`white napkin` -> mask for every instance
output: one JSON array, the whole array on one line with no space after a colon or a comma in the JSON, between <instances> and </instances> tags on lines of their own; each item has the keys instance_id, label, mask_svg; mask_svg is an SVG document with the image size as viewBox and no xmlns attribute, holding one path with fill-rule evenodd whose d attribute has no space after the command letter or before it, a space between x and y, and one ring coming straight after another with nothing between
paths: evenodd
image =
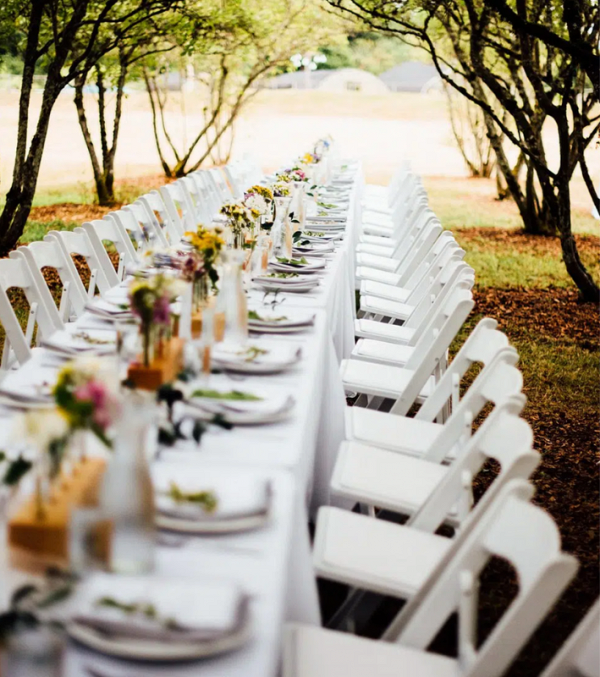
<instances>
[{"instance_id":1,"label":"white napkin","mask_svg":"<svg viewBox=\"0 0 600 677\"><path fill-rule=\"evenodd\" d=\"M167 517L198 522L232 520L257 515L265 515L270 509L272 494L271 484L267 481L253 478L226 477L215 479L208 476L206 482L180 473L173 476L160 472L152 474L156 491L155 504L158 512ZM217 499L217 508L212 512L205 511L201 505L185 502L176 502L168 494L171 482L175 482L180 490L189 493L212 491Z\"/></svg>"},{"instance_id":2,"label":"white napkin","mask_svg":"<svg viewBox=\"0 0 600 677\"><path fill-rule=\"evenodd\" d=\"M99 573L93 575L78 593L77 604L72 617L72 622L121 639L132 639L174 643L211 641L239 631L247 621L248 608L248 597L232 582L218 581L203 582L148 576L119 576ZM127 613L123 610L97 604L103 598L109 598L123 604L152 605L156 613L156 618L151 618L141 613Z\"/></svg>"},{"instance_id":3,"label":"white napkin","mask_svg":"<svg viewBox=\"0 0 600 677\"><path fill-rule=\"evenodd\" d=\"M271 343L267 344L249 344L244 348L229 346L221 343L214 346L212 353L212 359L215 363L222 364L230 364L234 365L243 364L275 365L290 364L298 361L301 355L301 348L297 346L287 344L283 345ZM268 351L265 353L261 353L254 356L250 350L253 346L259 349Z\"/></svg>"},{"instance_id":4,"label":"white napkin","mask_svg":"<svg viewBox=\"0 0 600 677\"><path fill-rule=\"evenodd\" d=\"M41 341L39 346L67 355L74 356L80 354L113 354L116 350L115 332L111 330L82 331L69 328L69 330L62 330L54 332L51 336ZM77 334L88 334L91 340L87 342L84 336L77 336ZM100 343L93 343L97 339Z\"/></svg>"}]
</instances>

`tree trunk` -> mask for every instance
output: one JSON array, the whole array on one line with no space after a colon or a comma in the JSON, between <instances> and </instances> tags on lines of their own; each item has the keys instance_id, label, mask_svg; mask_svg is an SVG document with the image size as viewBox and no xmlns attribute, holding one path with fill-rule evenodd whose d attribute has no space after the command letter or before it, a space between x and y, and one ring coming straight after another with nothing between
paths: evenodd
<instances>
[{"instance_id":1,"label":"tree trunk","mask_svg":"<svg viewBox=\"0 0 600 677\"><path fill-rule=\"evenodd\" d=\"M25 157L25 147L16 149L19 162L15 161L12 184L7 194L5 204L0 217L0 256L4 256L15 247L24 230L31 208L36 189L41 161L52 109L60 90L57 80L56 73L49 72L46 83L36 129Z\"/></svg>"}]
</instances>

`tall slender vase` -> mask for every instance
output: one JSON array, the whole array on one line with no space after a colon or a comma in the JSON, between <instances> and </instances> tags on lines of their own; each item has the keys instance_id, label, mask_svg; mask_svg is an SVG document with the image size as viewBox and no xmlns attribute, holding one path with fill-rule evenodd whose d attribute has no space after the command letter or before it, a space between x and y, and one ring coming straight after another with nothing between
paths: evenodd
<instances>
[{"instance_id":1,"label":"tall slender vase","mask_svg":"<svg viewBox=\"0 0 600 677\"><path fill-rule=\"evenodd\" d=\"M306 221L305 189L305 182L300 181L298 182L294 182L295 189L294 198L294 215L296 223L293 224L294 228L294 232L298 231L302 231L305 229Z\"/></svg>"},{"instance_id":2,"label":"tall slender vase","mask_svg":"<svg viewBox=\"0 0 600 677\"><path fill-rule=\"evenodd\" d=\"M248 326L247 317L248 313L246 296L243 284L243 266L245 259L245 250L229 250L225 254L222 290L218 298L218 305L217 310L225 313L225 324L224 341L236 345L246 345L248 337Z\"/></svg>"},{"instance_id":3,"label":"tall slender vase","mask_svg":"<svg viewBox=\"0 0 600 677\"><path fill-rule=\"evenodd\" d=\"M133 393L124 399L117 428L113 452L103 479L100 495L100 505L103 516L110 524L109 568L115 573L138 574L151 572L154 567L154 491L146 455L155 414L154 400L137 393Z\"/></svg>"}]
</instances>

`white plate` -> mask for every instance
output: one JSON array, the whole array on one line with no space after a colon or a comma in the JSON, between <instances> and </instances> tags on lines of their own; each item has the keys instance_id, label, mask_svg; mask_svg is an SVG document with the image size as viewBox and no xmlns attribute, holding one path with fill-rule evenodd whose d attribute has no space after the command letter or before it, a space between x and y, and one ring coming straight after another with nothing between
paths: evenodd
<instances>
[{"instance_id":1,"label":"white plate","mask_svg":"<svg viewBox=\"0 0 600 677\"><path fill-rule=\"evenodd\" d=\"M113 638L92 629L73 622L67 624L66 630L70 637L90 648L105 654L124 659L160 662L168 661L191 660L212 656L233 650L241 647L251 638L250 625L247 618L245 624L238 631L218 639L205 642L190 642L178 644L171 642L153 642L138 640Z\"/></svg>"},{"instance_id":2,"label":"white plate","mask_svg":"<svg viewBox=\"0 0 600 677\"><path fill-rule=\"evenodd\" d=\"M216 533L221 534L255 530L263 527L269 521L269 512L238 517L234 519L210 520L203 521L179 519L155 513L155 524L157 528L175 532L190 534L212 534Z\"/></svg>"},{"instance_id":3,"label":"white plate","mask_svg":"<svg viewBox=\"0 0 600 677\"><path fill-rule=\"evenodd\" d=\"M249 325L249 331L253 333L266 334L291 334L303 331L310 327L311 325L284 326L264 325Z\"/></svg>"},{"instance_id":4,"label":"white plate","mask_svg":"<svg viewBox=\"0 0 600 677\"><path fill-rule=\"evenodd\" d=\"M289 285L281 284L278 282L270 282L262 280L254 280L254 284L260 288L269 291L278 291L288 293L305 293L313 290L319 286L318 280L310 281L307 280L304 284Z\"/></svg>"},{"instance_id":5,"label":"white plate","mask_svg":"<svg viewBox=\"0 0 600 677\"><path fill-rule=\"evenodd\" d=\"M270 424L282 421L288 418L294 410L296 403L291 395L288 399L289 405L276 410L268 411L252 411L251 409L244 411L231 411L224 408L222 409L217 406L211 407L210 403L218 403L219 399L207 398L193 398L188 401L188 406L191 407L199 418L208 421L212 420L218 413L225 421L237 426L249 426ZM231 406L235 407L237 401L234 400ZM204 402L206 404L206 408L201 407ZM223 401L227 404L231 401Z\"/></svg>"}]
</instances>

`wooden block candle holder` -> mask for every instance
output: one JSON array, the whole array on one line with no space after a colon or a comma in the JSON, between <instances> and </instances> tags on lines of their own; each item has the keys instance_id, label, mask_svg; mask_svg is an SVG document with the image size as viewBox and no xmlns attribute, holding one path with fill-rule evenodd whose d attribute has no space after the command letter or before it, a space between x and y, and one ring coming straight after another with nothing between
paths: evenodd
<instances>
[{"instance_id":1,"label":"wooden block candle holder","mask_svg":"<svg viewBox=\"0 0 600 677\"><path fill-rule=\"evenodd\" d=\"M20 509L8 523L8 542L11 547L23 550L41 559L57 559L62 560L68 558L70 512L75 507L93 506L97 504L98 494L106 462L99 458L87 458L78 463L67 483L55 489L49 500L44 503L41 514L38 509L36 497L32 496Z\"/></svg>"},{"instance_id":2,"label":"wooden block candle holder","mask_svg":"<svg viewBox=\"0 0 600 677\"><path fill-rule=\"evenodd\" d=\"M128 380L132 381L136 388L147 390L155 390L164 384L173 381L183 368L183 356L184 340L178 337L164 341L162 348L147 367L143 365L143 360L130 364L128 371Z\"/></svg>"},{"instance_id":3,"label":"wooden block candle holder","mask_svg":"<svg viewBox=\"0 0 600 677\"><path fill-rule=\"evenodd\" d=\"M214 338L215 342L219 342L223 340L225 329L225 313L221 312L219 313L215 313L214 318ZM198 312L192 315L191 322L191 334L194 339L200 338L202 333L202 310L199 310Z\"/></svg>"}]
</instances>

